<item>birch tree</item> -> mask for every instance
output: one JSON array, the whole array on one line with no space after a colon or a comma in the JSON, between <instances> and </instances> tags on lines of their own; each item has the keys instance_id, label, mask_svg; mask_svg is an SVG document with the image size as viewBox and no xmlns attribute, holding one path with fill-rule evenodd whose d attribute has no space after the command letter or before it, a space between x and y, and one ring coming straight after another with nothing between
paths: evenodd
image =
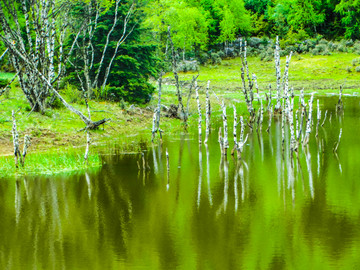
<instances>
[{"instance_id":1,"label":"birch tree","mask_svg":"<svg viewBox=\"0 0 360 270\"><path fill-rule=\"evenodd\" d=\"M77 22L71 16L71 9L80 2L48 0L21 0L21 5L11 0L0 1L0 22L1 30L0 37L7 49L11 63L14 67L21 88L33 111L44 112L46 108L46 101L52 95L57 98L71 111L79 116L86 125L86 129L92 129L106 122L108 118L95 122L66 102L56 89L55 84L65 73L65 66L74 52L74 48L79 48L81 43L85 40L90 40L96 26L96 19L102 8L98 1L81 2L87 9L89 14L95 14L95 19L92 20L93 16L84 16ZM87 42L87 47L82 47L84 59L83 74L88 74L88 69L94 66L94 60L91 56L93 46L91 42ZM122 37L118 42L118 46L127 39L126 23L132 11L132 6L124 20L124 29ZM90 79L85 76L87 94L97 83L97 76L91 85ZM64 42L70 31L72 32L70 44L65 50ZM114 52L111 63L107 66L106 75L110 72L112 62L117 52ZM101 70L103 57L97 65L97 71ZM79 37L84 33L90 37L88 39ZM116 0L116 7L118 7L120 0ZM118 18L114 18L114 28Z\"/></svg>"},{"instance_id":2,"label":"birch tree","mask_svg":"<svg viewBox=\"0 0 360 270\"><path fill-rule=\"evenodd\" d=\"M135 6L133 2L123 4L120 0L116 0L113 8L114 15L111 22L107 21L105 26L100 17L105 16L106 7L101 6L99 2L94 1L79 3L78 11L73 15L79 21L72 26L72 32L78 32L79 36L74 44L74 48L71 53L69 62L75 71L77 79L79 80L82 90L87 93L88 97L91 97L94 88L100 88L103 92L107 84L110 73L121 46L132 32L135 26L135 23L129 30L128 24L135 10ZM106 37L100 56L96 47L101 46L96 41L96 35L99 35L99 32ZM127 5L128 9L124 17L121 16L120 5ZM107 31L103 31L108 25L111 25ZM113 37L120 32L120 35ZM110 49L110 44L114 45Z\"/></svg>"}]
</instances>

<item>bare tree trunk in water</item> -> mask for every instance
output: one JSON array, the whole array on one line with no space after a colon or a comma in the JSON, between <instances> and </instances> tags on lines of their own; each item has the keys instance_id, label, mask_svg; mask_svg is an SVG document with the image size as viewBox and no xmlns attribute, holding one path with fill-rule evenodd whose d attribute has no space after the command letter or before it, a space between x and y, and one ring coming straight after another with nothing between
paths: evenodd
<instances>
[{"instance_id":1,"label":"bare tree trunk in water","mask_svg":"<svg viewBox=\"0 0 360 270\"><path fill-rule=\"evenodd\" d=\"M178 100L178 114L179 118L183 120L185 124L185 129L187 126L187 116L185 112L184 107L182 100L182 95L180 87L179 79L177 71L177 64L175 51L173 42L171 38L170 25L168 28L168 41L169 39L172 55L172 68L175 79L176 93Z\"/></svg>"}]
</instances>

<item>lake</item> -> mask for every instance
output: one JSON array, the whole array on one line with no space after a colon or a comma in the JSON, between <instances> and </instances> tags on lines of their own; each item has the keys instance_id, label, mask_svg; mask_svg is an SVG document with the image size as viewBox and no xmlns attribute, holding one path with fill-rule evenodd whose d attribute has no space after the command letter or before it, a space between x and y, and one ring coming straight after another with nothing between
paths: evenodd
<instances>
[{"instance_id":1,"label":"lake","mask_svg":"<svg viewBox=\"0 0 360 270\"><path fill-rule=\"evenodd\" d=\"M163 145L159 143L144 145L142 153L117 154L116 149L102 151L103 167L98 171L71 175L28 177L0 181L0 269L360 269L360 99L356 97L342 97L345 105L344 113L339 114L334 111L338 96L315 96L313 116L314 123L309 146L299 150L299 155L291 160L289 145L289 129L286 129L284 150L281 144L281 121L274 118L270 133L266 132L268 118L265 114L262 131L252 131L244 148L241 161L230 155L230 148L227 158L221 157L216 128L221 125L220 113L215 114L212 132L208 145L199 145L196 128L178 136L164 136ZM320 99L322 119L327 109L327 119L316 135L316 99ZM343 134L336 154L332 151L339 137L341 128ZM233 146L231 134L232 118L229 117L229 147ZM167 170L166 148L169 154L169 174Z\"/></svg>"}]
</instances>

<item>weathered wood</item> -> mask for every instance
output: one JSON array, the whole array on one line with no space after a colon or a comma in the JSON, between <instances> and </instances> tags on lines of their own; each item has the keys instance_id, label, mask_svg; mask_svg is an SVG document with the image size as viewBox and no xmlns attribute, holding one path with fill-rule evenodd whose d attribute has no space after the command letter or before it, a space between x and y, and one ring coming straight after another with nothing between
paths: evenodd
<instances>
[{"instance_id":1,"label":"weathered wood","mask_svg":"<svg viewBox=\"0 0 360 270\"><path fill-rule=\"evenodd\" d=\"M268 104L267 109L269 112L270 108L272 108L272 93L271 84L269 84L269 89Z\"/></svg>"},{"instance_id":2,"label":"weathered wood","mask_svg":"<svg viewBox=\"0 0 360 270\"><path fill-rule=\"evenodd\" d=\"M187 99L186 112L187 118L189 115L189 110L190 102L192 94L192 90L199 75L199 74L197 75L192 77L192 81L191 81L188 94Z\"/></svg>"},{"instance_id":3,"label":"weathered wood","mask_svg":"<svg viewBox=\"0 0 360 270\"><path fill-rule=\"evenodd\" d=\"M250 116L249 124L252 125L253 122L255 118L255 114L254 109L252 104L253 98L252 89L252 85L247 64L246 47L246 41L244 42L244 46L242 46L242 39L240 39L240 57L242 65L241 66L241 71L242 89ZM246 86L245 73L245 69L247 73L248 83L249 88L248 90Z\"/></svg>"},{"instance_id":4,"label":"weathered wood","mask_svg":"<svg viewBox=\"0 0 360 270\"><path fill-rule=\"evenodd\" d=\"M241 159L243 148L248 138L248 133L246 136L244 140L244 134L245 126L242 115L241 117L240 115L240 124L241 128L240 133L240 138L236 145L237 155L238 159Z\"/></svg>"},{"instance_id":5,"label":"weathered wood","mask_svg":"<svg viewBox=\"0 0 360 270\"><path fill-rule=\"evenodd\" d=\"M152 142L154 142L155 135L157 131L156 121L157 119L157 114L158 108L155 108L153 116L153 120L152 131Z\"/></svg>"},{"instance_id":6,"label":"weathered wood","mask_svg":"<svg viewBox=\"0 0 360 270\"><path fill-rule=\"evenodd\" d=\"M171 37L170 26L168 26L168 41L169 39L172 55L172 71L174 75L175 79L176 93L178 100L178 107L179 113L178 111L179 117L180 119L184 120L185 126L186 129L187 125L187 117L182 100L182 96L179 79L177 71L177 66L176 55L173 42Z\"/></svg>"},{"instance_id":7,"label":"weathered wood","mask_svg":"<svg viewBox=\"0 0 360 270\"><path fill-rule=\"evenodd\" d=\"M339 94L339 98L338 102L336 106L336 112L342 112L343 108L342 94L343 88L342 90L342 86L340 86Z\"/></svg>"},{"instance_id":8,"label":"weathered wood","mask_svg":"<svg viewBox=\"0 0 360 270\"><path fill-rule=\"evenodd\" d=\"M321 117L321 112L319 104L319 99L317 99L317 118L316 133L316 139L318 136L319 127L320 123Z\"/></svg>"},{"instance_id":9,"label":"weathered wood","mask_svg":"<svg viewBox=\"0 0 360 270\"><path fill-rule=\"evenodd\" d=\"M194 85L195 89L196 97L198 112L198 127L199 143L200 145L202 142L202 117L201 106L199 96L197 82L195 79L195 83Z\"/></svg>"},{"instance_id":10,"label":"weathered wood","mask_svg":"<svg viewBox=\"0 0 360 270\"><path fill-rule=\"evenodd\" d=\"M86 144L86 148L84 156L85 163L88 164L89 149L90 147L91 141L89 131L90 130L86 129L86 139L87 143Z\"/></svg>"},{"instance_id":11,"label":"weathered wood","mask_svg":"<svg viewBox=\"0 0 360 270\"><path fill-rule=\"evenodd\" d=\"M231 152L231 155L235 155L234 154L235 149L237 149L237 127L238 123L237 118L237 113L235 105L233 105L233 113L234 115L233 120L234 118L233 123L233 134L234 146Z\"/></svg>"},{"instance_id":12,"label":"weathered wood","mask_svg":"<svg viewBox=\"0 0 360 270\"><path fill-rule=\"evenodd\" d=\"M286 56L286 63L283 78L283 90L285 101L285 109L284 107L286 117L288 117L290 108L289 109L290 103L289 98L290 100L289 89L288 81L289 67L292 54L292 50L289 55L290 56Z\"/></svg>"},{"instance_id":13,"label":"weathered wood","mask_svg":"<svg viewBox=\"0 0 360 270\"><path fill-rule=\"evenodd\" d=\"M30 136L26 134L24 137L23 151L22 153L20 152L19 139L19 135L17 129L16 120L14 111L12 111L12 120L13 124L12 131L13 142L14 152L15 163L15 167L18 168L19 160L22 167L24 167L26 155L27 155L28 148L29 148L31 144L31 140Z\"/></svg>"},{"instance_id":14,"label":"weathered wood","mask_svg":"<svg viewBox=\"0 0 360 270\"><path fill-rule=\"evenodd\" d=\"M12 130L13 143L14 151L15 165L17 169L18 167L18 162L19 158L21 161L21 156L19 148L19 137L16 124L15 113L16 112L12 111L12 119L13 123Z\"/></svg>"},{"instance_id":15,"label":"weathered wood","mask_svg":"<svg viewBox=\"0 0 360 270\"><path fill-rule=\"evenodd\" d=\"M310 134L312 129L312 107L314 95L312 92L309 102L309 109L308 118L306 124L306 128L305 135L303 141L303 142L304 147L307 143L308 144L310 138Z\"/></svg>"},{"instance_id":16,"label":"weathered wood","mask_svg":"<svg viewBox=\"0 0 360 270\"><path fill-rule=\"evenodd\" d=\"M276 103L274 111L275 112L277 113L281 111L281 91L280 82L281 78L280 59L280 51L279 38L277 35L276 39L274 55L275 62L276 76L276 91L277 89L276 96Z\"/></svg>"},{"instance_id":17,"label":"weathered wood","mask_svg":"<svg viewBox=\"0 0 360 270\"><path fill-rule=\"evenodd\" d=\"M211 113L211 109L209 93L210 81L208 81L206 89L206 123L206 134L204 143L206 143L208 142L208 138L210 133L211 121L210 123Z\"/></svg>"}]
</instances>

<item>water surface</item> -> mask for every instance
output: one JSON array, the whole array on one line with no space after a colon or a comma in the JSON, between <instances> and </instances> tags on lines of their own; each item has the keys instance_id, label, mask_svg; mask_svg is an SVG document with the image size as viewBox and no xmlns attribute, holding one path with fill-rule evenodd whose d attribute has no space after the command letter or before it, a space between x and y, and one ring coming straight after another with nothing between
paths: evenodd
<instances>
[{"instance_id":1,"label":"water surface","mask_svg":"<svg viewBox=\"0 0 360 270\"><path fill-rule=\"evenodd\" d=\"M360 109L360 99L355 97L344 98L345 108L344 114L336 114L334 110L338 97L322 97L320 103L323 114L328 109L328 116L323 127L319 127L319 137L315 137L316 119L308 148L300 150L299 158L289 159L289 134L287 130L284 151L281 147L281 123L275 119L269 134L265 131L267 126L267 117L262 131L253 131L245 147L241 163L230 155L226 159L221 157L217 139L217 128L220 124L220 119L215 123L208 146L199 145L196 131L170 138L165 135L163 144L148 145L142 153L113 155L104 150L103 159L106 164L99 172L69 176L20 178L15 181L3 179L0 183L0 269L360 269L360 263ZM331 150L337 140L342 127L342 136L337 155ZM170 171L168 176L165 153L166 148L169 153ZM316 115L316 96L313 109Z\"/></svg>"}]
</instances>

